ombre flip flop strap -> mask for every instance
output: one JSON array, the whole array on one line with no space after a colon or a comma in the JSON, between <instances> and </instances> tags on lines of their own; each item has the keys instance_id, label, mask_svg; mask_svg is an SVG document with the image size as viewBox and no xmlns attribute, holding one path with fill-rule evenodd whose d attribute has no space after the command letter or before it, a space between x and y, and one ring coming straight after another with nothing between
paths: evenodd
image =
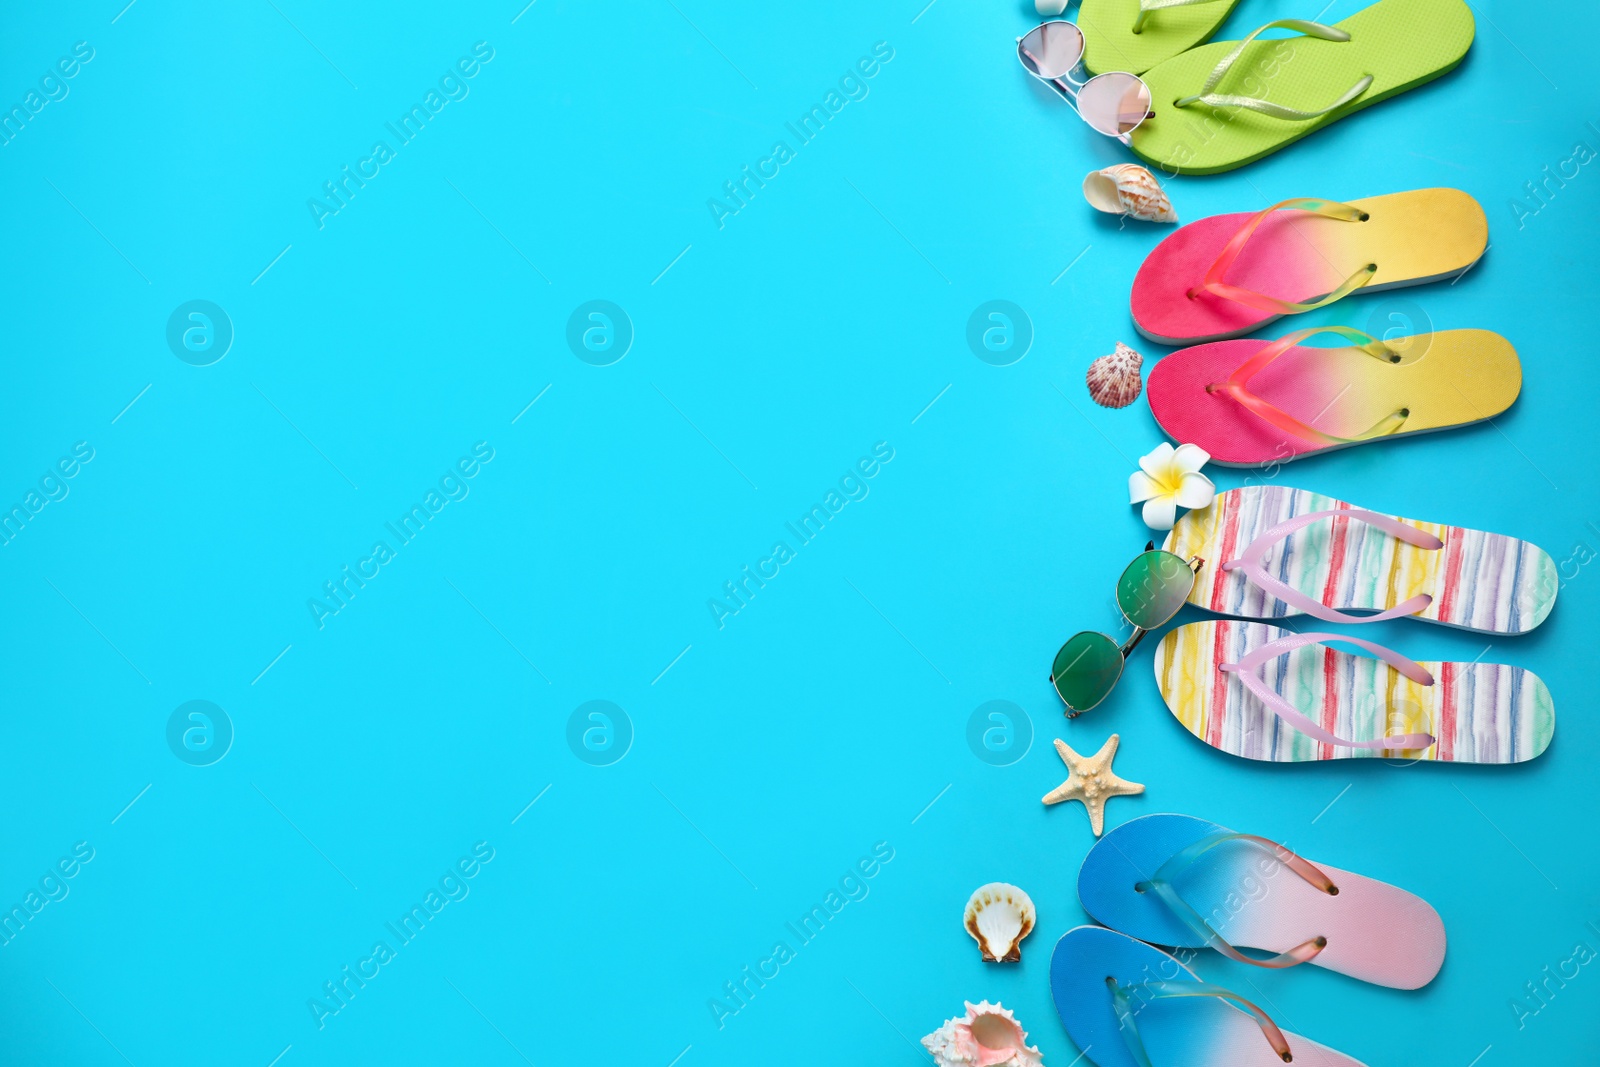
<instances>
[{"instance_id":1,"label":"ombre flip flop strap","mask_svg":"<svg viewBox=\"0 0 1600 1067\"><path fill-rule=\"evenodd\" d=\"M1204 292L1260 310L1281 315L1302 313L1333 303L1368 283L1376 272L1376 265L1369 263L1354 272L1336 288L1318 300L1306 302L1286 301L1261 292L1227 283L1225 276L1261 223L1277 211L1288 210L1303 211L1346 222L1362 222L1367 220L1368 214L1348 204L1316 198L1299 198L1281 201L1257 213L1237 231L1205 273L1202 284L1187 294L1191 299Z\"/></svg>"},{"instance_id":2,"label":"ombre flip flop strap","mask_svg":"<svg viewBox=\"0 0 1600 1067\"><path fill-rule=\"evenodd\" d=\"M1323 871L1278 843L1255 835L1229 832L1205 836L1170 856L1149 879L1134 886L1137 892L1154 892L1170 911L1209 946L1230 959L1260 967L1275 968L1294 966L1312 960L1326 945L1326 937L1316 936L1288 951L1264 958L1247 955L1232 945L1194 908L1186 902L1174 887L1175 880L1202 856L1218 846L1231 841L1244 841L1259 847L1318 891L1335 897L1339 889Z\"/></svg>"},{"instance_id":3,"label":"ombre flip flop strap","mask_svg":"<svg viewBox=\"0 0 1600 1067\"><path fill-rule=\"evenodd\" d=\"M1253 414L1281 430L1301 438L1329 445L1352 444L1391 434L1399 430L1411 413L1408 408L1402 408L1384 417L1368 429L1352 438L1336 436L1306 423L1248 390L1246 386L1251 378L1302 341L1321 333L1331 333L1357 342L1353 347L1376 359L1392 364L1401 363L1402 357L1381 341L1361 331L1342 326L1324 326L1292 332L1263 347L1231 373L1228 379L1205 386L1207 394L1228 396Z\"/></svg>"},{"instance_id":4,"label":"ombre flip flop strap","mask_svg":"<svg viewBox=\"0 0 1600 1067\"><path fill-rule=\"evenodd\" d=\"M1235 1002L1252 1016L1276 1054L1286 1063L1293 1061L1290 1047L1280 1028L1254 1003L1222 987L1203 982L1165 981L1159 980L1122 986L1109 976L1106 980L1111 993L1114 1011L1119 1023L1119 1030L1130 1053L1139 1067L1153 1067L1137 1028L1135 1003L1164 998L1210 997Z\"/></svg>"}]
</instances>

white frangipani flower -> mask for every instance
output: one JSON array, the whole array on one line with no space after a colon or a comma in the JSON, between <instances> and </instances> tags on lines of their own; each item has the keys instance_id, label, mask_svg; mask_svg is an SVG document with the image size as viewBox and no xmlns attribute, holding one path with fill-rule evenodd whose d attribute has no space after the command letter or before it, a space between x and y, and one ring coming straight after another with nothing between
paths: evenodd
<instances>
[{"instance_id":1,"label":"white frangipani flower","mask_svg":"<svg viewBox=\"0 0 1600 1067\"><path fill-rule=\"evenodd\" d=\"M1130 504L1143 503L1142 516L1147 526L1155 530L1171 530L1175 524L1178 507L1193 509L1209 506L1215 495L1215 485L1199 471L1211 457L1206 451L1193 444L1182 444L1175 449L1170 443L1164 442L1139 460L1140 470L1131 474L1129 480Z\"/></svg>"}]
</instances>

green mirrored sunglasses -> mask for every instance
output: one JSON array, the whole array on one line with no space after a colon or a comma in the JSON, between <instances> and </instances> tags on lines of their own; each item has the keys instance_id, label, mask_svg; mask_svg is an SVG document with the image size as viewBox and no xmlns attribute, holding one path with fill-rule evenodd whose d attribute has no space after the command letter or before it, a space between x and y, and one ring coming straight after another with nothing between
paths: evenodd
<instances>
[{"instance_id":1,"label":"green mirrored sunglasses","mask_svg":"<svg viewBox=\"0 0 1600 1067\"><path fill-rule=\"evenodd\" d=\"M1198 556L1186 562L1174 553L1154 548L1153 541L1126 568L1117 582L1116 601L1120 612L1134 629L1130 637L1120 644L1107 634L1081 630L1066 641L1054 658L1049 680L1068 709L1067 717L1072 718L1095 707L1107 697L1120 678L1128 655L1149 631L1167 622L1181 609L1193 588L1196 574L1205 561Z\"/></svg>"}]
</instances>

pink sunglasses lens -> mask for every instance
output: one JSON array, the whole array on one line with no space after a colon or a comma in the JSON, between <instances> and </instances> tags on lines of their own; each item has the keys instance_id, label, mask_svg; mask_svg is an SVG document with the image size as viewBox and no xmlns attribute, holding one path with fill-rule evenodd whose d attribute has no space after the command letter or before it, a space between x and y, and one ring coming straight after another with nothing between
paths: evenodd
<instances>
[{"instance_id":1,"label":"pink sunglasses lens","mask_svg":"<svg viewBox=\"0 0 1600 1067\"><path fill-rule=\"evenodd\" d=\"M1142 80L1132 74L1113 72L1090 79L1080 91L1077 102L1080 114L1089 125L1103 134L1120 137L1130 132L1149 115L1151 99L1149 89Z\"/></svg>"},{"instance_id":2,"label":"pink sunglasses lens","mask_svg":"<svg viewBox=\"0 0 1600 1067\"><path fill-rule=\"evenodd\" d=\"M1060 78L1075 68L1081 59L1084 51L1084 38L1077 26L1066 21L1053 21L1037 26L1018 42L1018 58L1030 73L1046 79Z\"/></svg>"}]
</instances>

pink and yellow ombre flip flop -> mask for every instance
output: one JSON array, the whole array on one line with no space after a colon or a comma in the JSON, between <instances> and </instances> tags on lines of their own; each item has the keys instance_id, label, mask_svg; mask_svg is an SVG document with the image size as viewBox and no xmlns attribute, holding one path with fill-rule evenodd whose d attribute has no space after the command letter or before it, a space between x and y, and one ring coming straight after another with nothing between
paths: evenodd
<instances>
[{"instance_id":1,"label":"pink and yellow ombre flip flop","mask_svg":"<svg viewBox=\"0 0 1600 1067\"><path fill-rule=\"evenodd\" d=\"M1445 928L1436 910L1420 898L1390 884L1302 858L1279 843L1184 814L1155 814L1134 819L1110 831L1089 851L1079 872L1078 891L1083 908L1095 921L1152 944L1189 949L1210 948L1238 962L1266 968L1283 968L1308 963L1385 987L1413 990L1429 983L1441 969L1446 949Z\"/></svg>"},{"instance_id":2,"label":"pink and yellow ombre flip flop","mask_svg":"<svg viewBox=\"0 0 1600 1067\"><path fill-rule=\"evenodd\" d=\"M1553 700L1546 685L1530 670L1483 661L1418 663L1372 642L1338 633L1295 632L1257 622L1221 620L1184 625L1167 632L1155 652L1154 669L1159 690L1170 711L1190 733L1215 749L1243 758L1279 762L1382 757L1464 763L1509 764L1535 759L1549 747L1555 727ZM1351 655L1328 646L1334 641L1355 646L1371 656Z\"/></svg>"},{"instance_id":3,"label":"pink and yellow ombre flip flop","mask_svg":"<svg viewBox=\"0 0 1600 1067\"><path fill-rule=\"evenodd\" d=\"M1487 330L1459 329L1380 340L1350 327L1332 326L1295 331L1274 341L1224 340L1184 348L1161 359L1149 375L1146 393L1153 416L1172 439L1199 446L1219 465L1260 467L1376 440L1449 429L1489 420L1508 409L1520 392L1522 376L1518 353L1504 337ZM1352 343L1336 348L1305 347L1299 343L1319 334L1333 334Z\"/></svg>"},{"instance_id":4,"label":"pink and yellow ombre flip flop","mask_svg":"<svg viewBox=\"0 0 1600 1067\"><path fill-rule=\"evenodd\" d=\"M1149 254L1135 278L1130 307L1137 330L1158 343L1177 346L1237 337L1281 317L1325 306L1357 290L1369 292L1415 285L1459 275L1475 264L1487 248L1488 228L1483 209L1471 195L1452 188L1431 188L1378 196L1344 203L1318 199L1287 200L1259 212L1212 216L1178 228Z\"/></svg>"},{"instance_id":5,"label":"pink and yellow ombre flip flop","mask_svg":"<svg viewBox=\"0 0 1600 1067\"><path fill-rule=\"evenodd\" d=\"M1365 1067L1360 1061L1278 1027L1264 1011L1249 1000L1225 988L1205 982L1174 956L1124 934L1097 926L1081 926L1067 931L1056 944L1051 960L1050 983L1054 1004L1072 1041L1082 1050L1080 1058L1099 1067L1278 1067L1291 1062L1297 1067Z\"/></svg>"},{"instance_id":6,"label":"pink and yellow ombre flip flop","mask_svg":"<svg viewBox=\"0 0 1600 1067\"><path fill-rule=\"evenodd\" d=\"M1209 562L1197 571L1187 602L1215 613L1254 619L1275 619L1305 614L1327 622L1357 623L1407 617L1487 634L1522 634L1540 625L1552 611L1561 582L1551 555L1525 540L1465 528L1403 519L1358 508L1334 498L1286 486L1251 485L1219 493L1207 507L1188 512L1175 525L1162 548L1184 559L1201 558Z\"/></svg>"}]
</instances>

